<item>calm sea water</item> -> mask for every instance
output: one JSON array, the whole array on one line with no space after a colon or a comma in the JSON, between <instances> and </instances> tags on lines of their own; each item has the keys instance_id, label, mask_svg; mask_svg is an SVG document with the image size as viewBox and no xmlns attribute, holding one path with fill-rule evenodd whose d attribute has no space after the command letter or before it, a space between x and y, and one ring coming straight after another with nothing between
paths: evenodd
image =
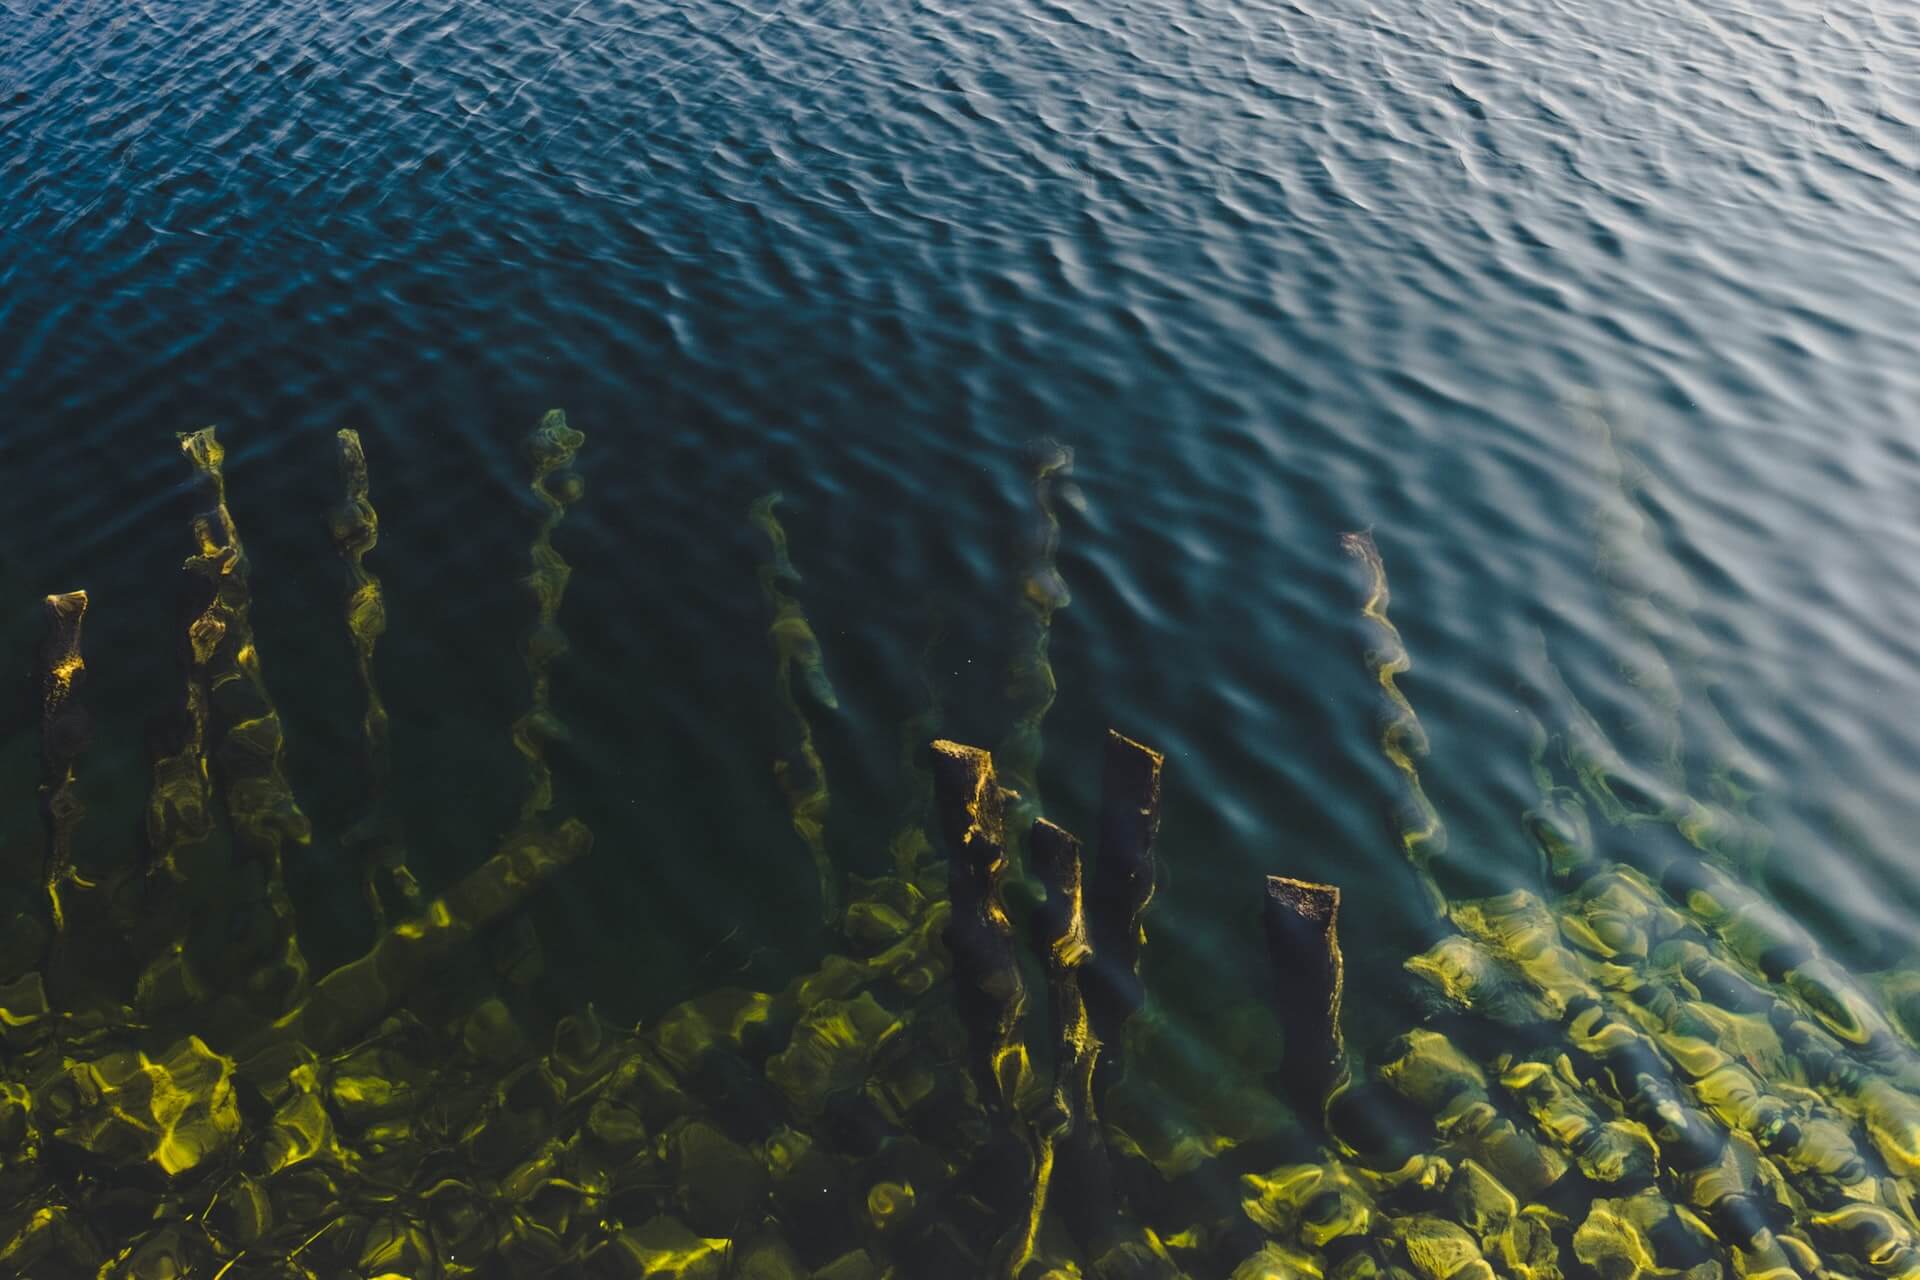
<instances>
[{"instance_id":1,"label":"calm sea water","mask_svg":"<svg viewBox=\"0 0 1920 1280\"><path fill-rule=\"evenodd\" d=\"M946 735L990 745L1005 733L1018 549L1031 516L1021 446L1041 435L1072 445L1083 508L1063 508L1060 570L1073 595L1052 633L1061 696L1044 729L1046 810L1090 836L1106 725L1167 750L1163 891L1150 922L1154 976L1172 1013L1195 1027L1264 991L1256 905L1267 872L1343 884L1355 1019L1388 1021L1419 912L1398 852L1344 529L1374 528L1414 667L1402 682L1433 738L1426 784L1452 829L1451 883L1476 890L1539 882L1517 815L1533 798L1520 693L1540 640L1599 719L1624 730L1645 712L1623 670L1642 641L1613 609L1595 535L1643 515L1649 551L1610 579L1652 583L1695 643L1686 724L1717 710L1766 771L1774 888L1858 964L1892 955L1920 909L1920 448L1920 16L1894 0L1784 0L1023 4L693 3L5 4L0 23L0 641L25 665L43 592L86 586L97 730L85 771L93 842L129 841L145 788L141 724L175 696L172 629L190 502L173 432L219 423L235 513L253 559L261 650L289 729L291 773L322 834L296 875L311 952L337 961L365 943L350 867L327 837L354 810L357 703L323 514L336 498L331 432L358 427L371 460L392 626L380 652L415 862L435 885L477 862L512 818L519 773L506 728L524 706L522 573L532 524L519 439L553 405L584 430L587 494L555 538L575 569L556 702L573 735L557 762L561 801L598 831L598 848L531 908L553 995L633 1020L717 982L778 983L824 948L810 868L770 772L779 725L747 504L775 488L842 709L819 723L840 857L877 872L906 784L897 729L937 689ZM9 848L31 847L36 742L15 720L0 765ZM1640 505L1628 509L1597 419L1628 447Z\"/></svg>"}]
</instances>

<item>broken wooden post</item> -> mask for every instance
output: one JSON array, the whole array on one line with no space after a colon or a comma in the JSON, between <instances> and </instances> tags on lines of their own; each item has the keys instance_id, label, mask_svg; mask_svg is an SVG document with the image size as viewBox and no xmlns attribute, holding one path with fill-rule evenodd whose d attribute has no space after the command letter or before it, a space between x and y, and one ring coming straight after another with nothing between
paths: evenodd
<instances>
[{"instance_id":1,"label":"broken wooden post","mask_svg":"<svg viewBox=\"0 0 1920 1280\"><path fill-rule=\"evenodd\" d=\"M203 847L213 832L212 787L207 748L209 721L207 663L225 628L214 612L212 584L192 579L196 594L186 607L190 615L183 629L181 654L185 675L182 698L170 713L149 725L148 738L152 780L143 823L149 874L164 884L178 885L186 880L195 851Z\"/></svg>"},{"instance_id":2,"label":"broken wooden post","mask_svg":"<svg viewBox=\"0 0 1920 1280\"><path fill-rule=\"evenodd\" d=\"M1159 822L1163 755L1110 729L1105 749L1096 872L1087 891L1087 908L1094 955L1080 975L1095 1037L1109 1048L1098 1061L1099 1091L1103 1096L1120 1072L1121 1028L1146 997L1138 970L1145 937L1141 920L1155 890L1156 876L1153 849Z\"/></svg>"},{"instance_id":3,"label":"broken wooden post","mask_svg":"<svg viewBox=\"0 0 1920 1280\"><path fill-rule=\"evenodd\" d=\"M1093 1090L1094 1072L1102 1047L1093 1029L1080 983L1094 954L1084 910L1083 861L1081 841L1051 822L1041 818L1034 823L1029 840L1031 867L1048 894L1033 914L1033 942L1048 966L1050 1023L1054 1042L1054 1087L1051 1107L1057 1114L1055 1130L1035 1132L1052 1146L1056 1173L1053 1197L1068 1230L1089 1258L1098 1262L1126 1245L1132 1233L1119 1207ZM1029 1232L1037 1235L1046 1188L1037 1186Z\"/></svg>"},{"instance_id":4,"label":"broken wooden post","mask_svg":"<svg viewBox=\"0 0 1920 1280\"><path fill-rule=\"evenodd\" d=\"M1347 1079L1348 1067L1341 1024L1344 965L1337 934L1340 893L1338 887L1269 875L1264 910L1266 941L1274 975L1276 1008L1285 1038L1285 1057L1280 1071L1286 1093L1300 1111L1321 1116L1329 1099Z\"/></svg>"},{"instance_id":5,"label":"broken wooden post","mask_svg":"<svg viewBox=\"0 0 1920 1280\"><path fill-rule=\"evenodd\" d=\"M287 844L303 847L311 844L311 824L295 798L284 769L284 737L280 717L268 694L250 621L251 601L247 560L227 503L223 469L224 453L212 427L178 435L181 449L195 471L210 506L192 522L198 553L187 560L185 569L207 580L213 597L191 632L197 660L204 662L213 760L232 831L236 858L258 870L258 903L242 903L240 910L263 907L271 959L247 984L271 1006L283 1008L305 989L308 969L297 939L293 907L284 881L283 850ZM233 958L243 968L252 957L241 955Z\"/></svg>"},{"instance_id":6,"label":"broken wooden post","mask_svg":"<svg viewBox=\"0 0 1920 1280\"><path fill-rule=\"evenodd\" d=\"M77 698L85 684L85 663L81 653L81 633L89 598L84 590L46 596L45 601L48 629L40 654L42 686L42 782L40 796L47 841L44 880L55 944L64 932L66 920L60 889L69 881L82 884L72 867L73 833L85 812L75 792L75 765L89 738L89 716Z\"/></svg>"},{"instance_id":7,"label":"broken wooden post","mask_svg":"<svg viewBox=\"0 0 1920 1280\"><path fill-rule=\"evenodd\" d=\"M389 716L375 680L373 660L376 644L386 630L387 616L382 582L364 566L364 558L378 544L379 518L371 502L367 461L357 431L342 429L335 437L345 498L332 514L328 525L336 550L347 566L349 582L344 617L354 651L356 672L363 693L362 738L367 791L366 810L342 842L361 851L365 893L377 927L385 927L388 913L383 887L397 893L404 908L417 911L422 901L421 888L407 867L405 850L390 815L386 788L391 774Z\"/></svg>"},{"instance_id":8,"label":"broken wooden post","mask_svg":"<svg viewBox=\"0 0 1920 1280\"><path fill-rule=\"evenodd\" d=\"M814 703L830 711L840 706L825 669L820 644L798 599L787 588L800 580L789 557L785 532L774 511L782 496L776 492L762 496L749 508L749 520L768 540L767 558L756 571L769 612L768 636L775 654L775 691L786 716L781 748L772 768L787 802L793 828L807 850L817 873L823 922L836 925L842 917L843 875L832 859L825 836L831 802L824 762L815 743L811 722L795 689L804 688Z\"/></svg>"},{"instance_id":9,"label":"broken wooden post","mask_svg":"<svg viewBox=\"0 0 1920 1280\"><path fill-rule=\"evenodd\" d=\"M951 915L944 937L953 959L955 1001L971 1043L974 1069L984 1104L1012 1116L1032 1077L1028 1054L1020 1033L1027 995L1014 952L1013 931L1003 897L1003 882L1008 866L1005 843L1004 800L988 751L945 740L932 743L937 812L949 858Z\"/></svg>"},{"instance_id":10,"label":"broken wooden post","mask_svg":"<svg viewBox=\"0 0 1920 1280\"><path fill-rule=\"evenodd\" d=\"M530 550L530 571L522 581L536 604L536 620L523 648L531 695L529 709L512 726L512 741L528 765L528 788L520 810L520 823L527 826L553 806L552 771L545 758L545 745L565 733L551 706L551 663L567 651L567 642L557 623L557 616L572 570L554 547L551 537L572 504L584 496L585 482L572 466L585 434L571 427L561 409L548 410L526 441L531 468L530 491L543 510Z\"/></svg>"}]
</instances>

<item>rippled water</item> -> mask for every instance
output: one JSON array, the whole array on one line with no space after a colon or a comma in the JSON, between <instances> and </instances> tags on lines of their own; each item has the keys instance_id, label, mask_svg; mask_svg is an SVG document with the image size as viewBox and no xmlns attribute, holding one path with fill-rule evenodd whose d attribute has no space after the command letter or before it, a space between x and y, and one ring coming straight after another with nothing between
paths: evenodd
<instances>
[{"instance_id":1,"label":"rippled water","mask_svg":"<svg viewBox=\"0 0 1920 1280\"><path fill-rule=\"evenodd\" d=\"M1286 871L1346 886L1353 1018L1396 1020L1397 965L1418 931L1357 621L1361 589L1336 535L1373 527L1414 667L1402 683L1433 738L1426 785L1451 827L1454 883L1486 889L1538 881L1517 814L1533 799L1520 690L1542 632L1567 679L1610 725L1640 715L1622 668L1638 640L1612 611L1595 547L1623 500L1596 418L1629 444L1656 555L1632 567L1687 603L1700 640L1689 725L1711 698L1767 773L1775 885L1834 947L1864 963L1904 948L1920 896L1914 707L1920 707L1920 338L1919 17L1893 0L1234 4L528 4L0 4L0 529L6 651L30 651L42 592L87 586L97 732L87 767L94 837L131 830L145 789L141 724L171 698L175 586L191 507L171 433L217 421L255 573L260 644L288 725L293 776L324 832L297 880L320 960L363 945L351 875L323 835L355 802L356 703L323 514L336 498L330 433L352 425L367 439L393 623L380 651L415 858L437 883L477 861L511 817L518 770L505 730L524 707L522 571L533 519L518 440L554 404L585 432L588 493L556 537L575 569L556 702L572 731L558 786L600 841L530 912L556 989L631 1020L722 980L777 983L823 947L811 871L770 774L777 720L747 504L775 488L842 709L819 730L835 796L833 843L852 866L878 870L905 783L896 731L936 686L948 736L991 744L1004 732L1017 552L1029 502L1021 444L1047 434L1074 446L1085 509L1064 509L1060 569L1073 597L1052 634L1061 697L1045 727L1047 811L1090 833L1101 731L1110 723L1170 753L1152 962L1175 1016L1196 1019L1263 994L1256 911L1261 875ZM0 761L12 848L30 845L35 737L14 732Z\"/></svg>"}]
</instances>

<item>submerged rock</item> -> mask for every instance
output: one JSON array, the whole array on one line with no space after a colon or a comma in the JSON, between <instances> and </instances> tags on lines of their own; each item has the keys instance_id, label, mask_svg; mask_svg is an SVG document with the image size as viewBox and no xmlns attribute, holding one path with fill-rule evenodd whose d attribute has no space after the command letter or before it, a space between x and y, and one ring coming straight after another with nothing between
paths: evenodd
<instances>
[{"instance_id":1,"label":"submerged rock","mask_svg":"<svg viewBox=\"0 0 1920 1280\"><path fill-rule=\"evenodd\" d=\"M234 1061L213 1052L196 1037L187 1037L155 1059L137 1051L123 1051L69 1067L64 1077L36 1097L35 1119L50 1143L111 1164L149 1162L169 1178L188 1175L231 1148L242 1126L233 1084Z\"/></svg>"}]
</instances>

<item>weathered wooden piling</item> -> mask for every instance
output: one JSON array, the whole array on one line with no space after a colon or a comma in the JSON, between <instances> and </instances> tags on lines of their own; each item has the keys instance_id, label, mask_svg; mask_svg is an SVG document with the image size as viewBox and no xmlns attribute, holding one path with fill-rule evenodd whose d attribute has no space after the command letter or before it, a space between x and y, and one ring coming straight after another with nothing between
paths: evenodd
<instances>
[{"instance_id":1,"label":"weathered wooden piling","mask_svg":"<svg viewBox=\"0 0 1920 1280\"><path fill-rule=\"evenodd\" d=\"M818 639L799 600L787 589L800 579L789 558L786 535L774 511L782 496L775 491L760 498L749 508L749 521L767 538L767 556L756 571L769 614L768 637L775 656L775 693L787 720L781 727L782 746L773 769L788 806L791 822L816 869L823 921L836 924L842 914L843 878L829 851L825 831L831 803L824 762L816 746L810 719L802 705L796 689L804 688L813 702L831 711L839 703L827 675Z\"/></svg>"},{"instance_id":2,"label":"weathered wooden piling","mask_svg":"<svg viewBox=\"0 0 1920 1280\"><path fill-rule=\"evenodd\" d=\"M383 890L391 890L403 908L417 909L422 900L421 888L406 864L406 852L389 813L387 791L391 770L390 719L375 676L373 661L376 646L388 623L382 581L364 566L365 557L379 542L379 520L371 500L368 465L358 432L345 428L336 434L337 455L344 491L343 501L330 516L329 528L336 550L349 571L344 618L354 654L355 668L364 703L361 731L367 797L363 814L344 839L345 844L360 851L365 895L377 926L384 927L389 912Z\"/></svg>"},{"instance_id":3,"label":"weathered wooden piling","mask_svg":"<svg viewBox=\"0 0 1920 1280\"><path fill-rule=\"evenodd\" d=\"M1086 907L1094 957L1080 974L1093 1032L1110 1049L1100 1057L1098 1091L1104 1093L1121 1069L1118 1054L1124 1022L1146 999L1139 968L1145 940L1143 917L1155 891L1157 874L1153 851L1160 819L1162 754L1110 729L1105 744L1096 868L1086 892Z\"/></svg>"},{"instance_id":4,"label":"weathered wooden piling","mask_svg":"<svg viewBox=\"0 0 1920 1280\"><path fill-rule=\"evenodd\" d=\"M236 858L260 876L258 905L264 910L272 967L252 983L266 1002L283 1006L304 988L308 970L298 942L292 903L285 885L283 864L285 847L311 844L312 826L295 798L285 772L283 725L266 688L252 626L248 562L226 499L223 450L212 427L179 435L181 451L194 469L208 505L192 522L198 553L188 559L184 568L210 585L213 597L192 632L197 657L204 648L209 739L216 776L231 826ZM257 904L241 903L241 911Z\"/></svg>"},{"instance_id":5,"label":"weathered wooden piling","mask_svg":"<svg viewBox=\"0 0 1920 1280\"><path fill-rule=\"evenodd\" d=\"M1304 1114L1319 1115L1331 1095L1347 1080L1348 1065L1341 1023L1345 965L1336 932L1341 895L1338 887L1269 875L1262 919L1274 978L1275 1005L1286 1041L1281 1076L1290 1099Z\"/></svg>"},{"instance_id":6,"label":"weathered wooden piling","mask_svg":"<svg viewBox=\"0 0 1920 1280\"><path fill-rule=\"evenodd\" d=\"M177 886L186 879L193 853L207 842L214 826L211 771L207 753L210 713L208 705L207 663L225 628L215 613L213 585L195 577L196 598L187 606L178 646L183 677L181 698L170 711L150 724L147 732L152 779L143 821L148 873L162 884Z\"/></svg>"},{"instance_id":7,"label":"weathered wooden piling","mask_svg":"<svg viewBox=\"0 0 1920 1280\"><path fill-rule=\"evenodd\" d=\"M586 436L570 425L561 409L549 410L528 438L526 447L531 469L529 489L542 511L529 552L530 568L522 582L535 602L536 616L523 648L530 689L529 709L512 725L512 741L527 763L528 784L518 817L523 826L533 822L553 806L553 774L546 760L546 745L565 733L551 706L551 665L567 651L567 642L556 621L572 569L553 545L553 535L572 503L584 496L585 482L571 466Z\"/></svg>"},{"instance_id":8,"label":"weathered wooden piling","mask_svg":"<svg viewBox=\"0 0 1920 1280\"><path fill-rule=\"evenodd\" d=\"M1046 899L1034 910L1032 940L1047 966L1050 1027L1054 1046L1053 1129L1035 1131L1050 1146L1055 1173L1051 1198L1070 1234L1090 1259L1103 1259L1125 1245L1133 1233L1120 1208L1094 1091L1094 1074L1101 1050L1080 984L1094 954L1084 909L1084 862L1080 840L1055 824L1041 818L1035 822L1028 842L1032 869L1046 890ZM1028 1232L1036 1236L1048 1188L1037 1184Z\"/></svg>"},{"instance_id":9,"label":"weathered wooden piling","mask_svg":"<svg viewBox=\"0 0 1920 1280\"><path fill-rule=\"evenodd\" d=\"M42 774L40 797L46 840L44 879L51 924L56 941L65 931L66 919L61 893L67 882L81 883L73 869L73 838L85 811L76 792L76 764L90 737L89 714L79 698L85 687L86 665L81 650L82 628L88 605L88 594L83 590L46 596L47 631L40 653L42 697L41 740Z\"/></svg>"},{"instance_id":10,"label":"weathered wooden piling","mask_svg":"<svg viewBox=\"0 0 1920 1280\"><path fill-rule=\"evenodd\" d=\"M955 1003L969 1038L975 1075L984 1103L1007 1116L1015 1115L1032 1079L1028 1054L1020 1032L1028 997L1015 955L1012 926L1003 897L1003 883L1008 867L1005 840L1004 800L988 751L939 739L932 744L937 813L948 854L952 913L944 936L954 964Z\"/></svg>"}]
</instances>

